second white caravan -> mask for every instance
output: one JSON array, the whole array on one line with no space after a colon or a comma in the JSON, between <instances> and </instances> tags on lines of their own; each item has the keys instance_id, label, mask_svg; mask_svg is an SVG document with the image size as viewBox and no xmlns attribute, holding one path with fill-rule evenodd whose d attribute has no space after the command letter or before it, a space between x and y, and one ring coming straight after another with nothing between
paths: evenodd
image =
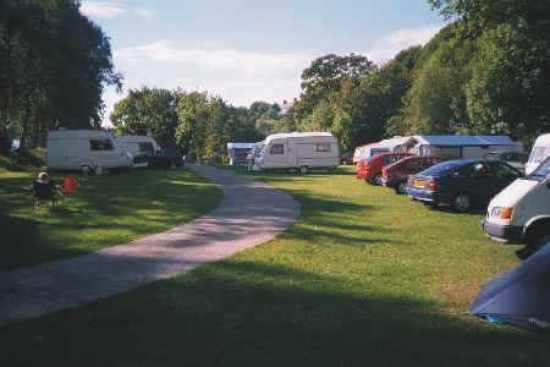
<instances>
[{"instance_id":1,"label":"second white caravan","mask_svg":"<svg viewBox=\"0 0 550 367\"><path fill-rule=\"evenodd\" d=\"M260 170L265 169L297 169L303 174L307 173L310 169L321 168L334 168L338 167L340 158L338 141L332 134L325 132L308 132L304 133L294 133L276 134L268 136L263 143L263 147L261 151L255 159L255 167Z\"/></svg>"}]
</instances>

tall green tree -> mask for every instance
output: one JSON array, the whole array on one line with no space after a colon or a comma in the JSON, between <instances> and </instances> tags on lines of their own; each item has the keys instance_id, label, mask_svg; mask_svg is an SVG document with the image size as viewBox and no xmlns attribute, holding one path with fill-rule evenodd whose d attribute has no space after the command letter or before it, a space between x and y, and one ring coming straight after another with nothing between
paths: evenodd
<instances>
[{"instance_id":1,"label":"tall green tree","mask_svg":"<svg viewBox=\"0 0 550 367\"><path fill-rule=\"evenodd\" d=\"M111 122L121 134L142 135L146 135L151 134L161 146L165 146L172 147L176 145L176 141L175 134L178 123L177 110L177 96L175 92L164 89L150 89L144 86L141 90L130 90L128 96L117 103L110 117Z\"/></svg>"}]
</instances>

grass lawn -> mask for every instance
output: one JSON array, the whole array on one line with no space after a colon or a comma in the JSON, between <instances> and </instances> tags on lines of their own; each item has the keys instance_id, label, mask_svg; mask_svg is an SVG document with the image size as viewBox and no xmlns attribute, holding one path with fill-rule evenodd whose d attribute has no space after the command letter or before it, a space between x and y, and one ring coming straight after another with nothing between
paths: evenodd
<instances>
[{"instance_id":1,"label":"grass lawn","mask_svg":"<svg viewBox=\"0 0 550 367\"><path fill-rule=\"evenodd\" d=\"M550 358L549 337L520 331L509 327L490 325L469 316L468 307L484 282L517 263L513 248L497 245L486 239L479 228L480 215L462 215L429 209L385 189L370 187L352 177L349 170L336 174L264 176L260 178L294 194L303 206L302 217L296 225L276 240L222 262L205 266L190 273L85 307L6 327L0 329L0 365L11 366L56 365L107 366L412 366L547 366Z\"/></svg>"},{"instance_id":2,"label":"grass lawn","mask_svg":"<svg viewBox=\"0 0 550 367\"><path fill-rule=\"evenodd\" d=\"M160 232L197 217L214 208L222 197L222 193L216 186L204 181L188 171L136 171L120 174L89 177L80 177L81 186L73 197L63 200L58 207L51 209L45 204L35 211L32 206L31 195L20 188L31 183L37 172L11 171L0 169L0 230L1 234L0 247L0 270L30 265L98 250L105 247L125 243L147 234ZM59 176L58 183L63 179Z\"/></svg>"}]
</instances>

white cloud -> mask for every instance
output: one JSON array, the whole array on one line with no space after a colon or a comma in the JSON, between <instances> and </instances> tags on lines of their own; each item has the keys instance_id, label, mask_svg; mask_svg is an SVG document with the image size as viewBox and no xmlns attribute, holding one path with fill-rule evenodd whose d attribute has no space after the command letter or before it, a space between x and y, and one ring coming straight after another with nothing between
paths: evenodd
<instances>
[{"instance_id":1,"label":"white cloud","mask_svg":"<svg viewBox=\"0 0 550 367\"><path fill-rule=\"evenodd\" d=\"M394 57L398 53L403 50L413 46L422 45L426 44L434 35L438 33L442 26L436 25L429 26L414 28L402 29L390 34L374 44L366 53L370 59L377 63L383 63L388 61Z\"/></svg>"},{"instance_id":2,"label":"white cloud","mask_svg":"<svg viewBox=\"0 0 550 367\"><path fill-rule=\"evenodd\" d=\"M123 4L119 2L111 1L83 1L81 7L81 12L85 15L90 17L101 18L114 18L123 14L126 10Z\"/></svg>"},{"instance_id":3,"label":"white cloud","mask_svg":"<svg viewBox=\"0 0 550 367\"><path fill-rule=\"evenodd\" d=\"M257 100L264 100L270 102L281 102L298 96L300 92L301 72L317 57L330 51L270 52L248 51L212 44L189 45L166 40L161 40L145 45L115 50L114 61L117 69L125 75L125 90L146 86L172 89L180 87L186 90L205 90L213 94L219 95L231 103L237 105L248 105ZM378 63L388 61L400 51L414 45L424 44L440 30L439 25L419 28L399 30L383 38L364 53L372 60ZM123 97L110 90L105 96L108 114L112 109L114 103Z\"/></svg>"},{"instance_id":4,"label":"white cloud","mask_svg":"<svg viewBox=\"0 0 550 367\"><path fill-rule=\"evenodd\" d=\"M153 18L156 14L155 10L144 8L133 8L124 0L96 1L87 1L82 1L81 8L82 14L94 18L112 19L124 15L135 15L147 19Z\"/></svg>"},{"instance_id":5,"label":"white cloud","mask_svg":"<svg viewBox=\"0 0 550 367\"><path fill-rule=\"evenodd\" d=\"M156 12L155 10L142 8L138 8L133 10L134 14L146 19L151 19L155 17L157 13Z\"/></svg>"}]
</instances>

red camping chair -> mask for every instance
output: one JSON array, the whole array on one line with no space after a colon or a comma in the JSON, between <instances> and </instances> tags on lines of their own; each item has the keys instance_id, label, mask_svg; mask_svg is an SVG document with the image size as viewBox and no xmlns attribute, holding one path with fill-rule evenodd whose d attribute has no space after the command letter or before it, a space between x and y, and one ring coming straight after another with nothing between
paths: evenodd
<instances>
[{"instance_id":1,"label":"red camping chair","mask_svg":"<svg viewBox=\"0 0 550 367\"><path fill-rule=\"evenodd\" d=\"M75 193L78 187L79 187L79 183L75 176L66 176L63 181L63 185L61 187L59 191L66 197L70 196Z\"/></svg>"}]
</instances>

